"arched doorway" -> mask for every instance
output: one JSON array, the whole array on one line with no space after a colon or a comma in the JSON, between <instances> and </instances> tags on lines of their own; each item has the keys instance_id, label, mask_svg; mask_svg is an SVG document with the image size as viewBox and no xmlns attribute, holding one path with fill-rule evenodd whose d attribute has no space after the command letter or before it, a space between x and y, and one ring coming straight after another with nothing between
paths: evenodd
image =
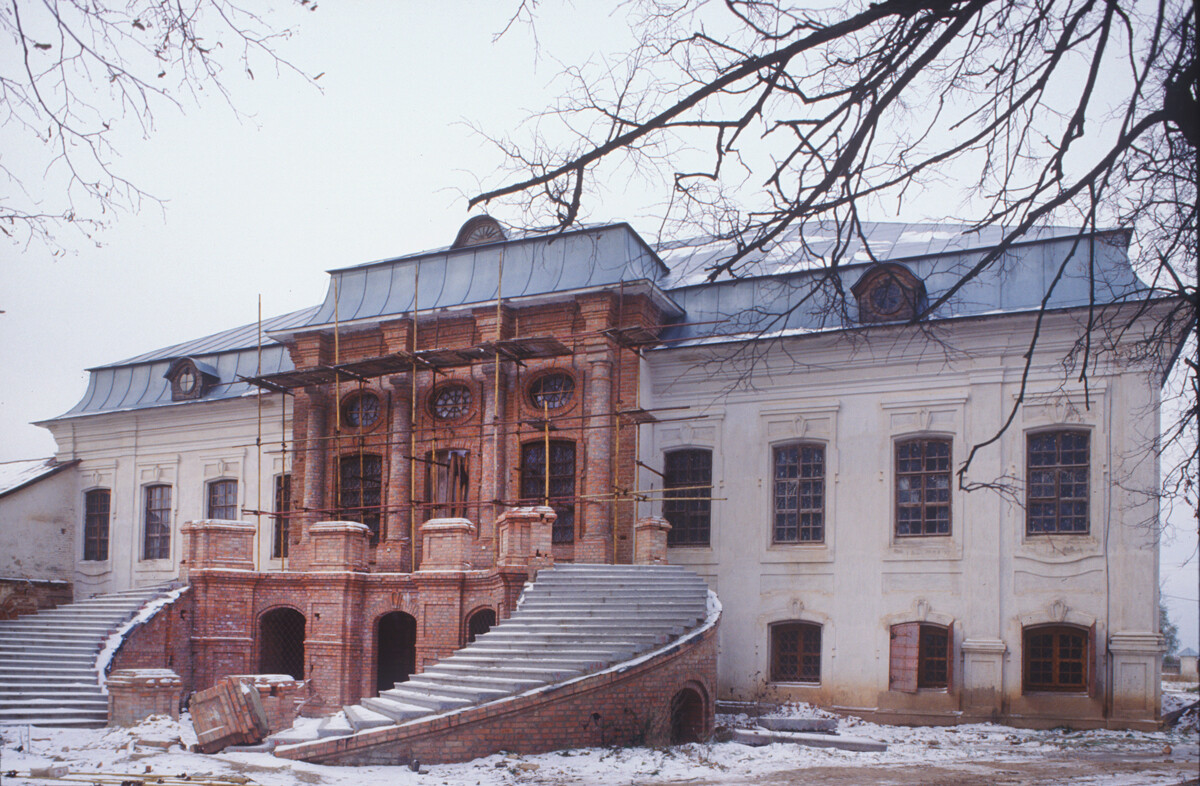
<instances>
[{"instance_id":1,"label":"arched doorway","mask_svg":"<svg viewBox=\"0 0 1200 786\"><path fill-rule=\"evenodd\" d=\"M267 612L261 616L259 626L259 673L287 674L298 680L304 679L304 646L306 621L304 615L292 608L282 607Z\"/></svg>"},{"instance_id":2,"label":"arched doorway","mask_svg":"<svg viewBox=\"0 0 1200 786\"><path fill-rule=\"evenodd\" d=\"M395 683L406 681L415 670L416 619L405 612L392 612L382 616L377 623L377 691L381 692L393 688Z\"/></svg>"},{"instance_id":3,"label":"arched doorway","mask_svg":"<svg viewBox=\"0 0 1200 786\"><path fill-rule=\"evenodd\" d=\"M477 637L489 631L491 627L495 625L496 621L496 616L494 610L487 608L478 610L468 618L467 633L467 643L474 642Z\"/></svg>"},{"instance_id":4,"label":"arched doorway","mask_svg":"<svg viewBox=\"0 0 1200 786\"><path fill-rule=\"evenodd\" d=\"M672 745L703 741L705 726L704 700L697 691L691 688L683 688L674 695L671 704L671 722L670 741Z\"/></svg>"}]
</instances>

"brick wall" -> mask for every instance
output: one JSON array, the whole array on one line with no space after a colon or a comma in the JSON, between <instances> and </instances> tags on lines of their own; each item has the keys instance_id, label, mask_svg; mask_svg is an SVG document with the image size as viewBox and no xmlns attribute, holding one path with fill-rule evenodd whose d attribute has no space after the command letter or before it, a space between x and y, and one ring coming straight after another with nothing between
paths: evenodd
<instances>
[{"instance_id":1,"label":"brick wall","mask_svg":"<svg viewBox=\"0 0 1200 786\"><path fill-rule=\"evenodd\" d=\"M351 737L323 740L277 749L276 756L325 764L360 765L396 764L417 760L431 764L465 761L502 750L531 754L572 747L642 744L664 744L670 740L672 700L684 689L694 691L703 703L702 718L696 731L702 740L711 734L716 680L716 624L686 642L630 668L605 670L553 690L504 699L461 712L360 733Z\"/></svg>"},{"instance_id":2,"label":"brick wall","mask_svg":"<svg viewBox=\"0 0 1200 786\"><path fill-rule=\"evenodd\" d=\"M110 662L109 671L136 669L170 669L179 676L184 692L193 690L194 676L191 642L194 616L193 593L189 589L173 602L162 607L147 621L131 630Z\"/></svg>"},{"instance_id":3,"label":"brick wall","mask_svg":"<svg viewBox=\"0 0 1200 786\"><path fill-rule=\"evenodd\" d=\"M0 579L0 620L13 619L20 615L33 614L42 609L51 609L61 604L70 603L73 598L72 583L65 581L44 581L20 579Z\"/></svg>"}]
</instances>

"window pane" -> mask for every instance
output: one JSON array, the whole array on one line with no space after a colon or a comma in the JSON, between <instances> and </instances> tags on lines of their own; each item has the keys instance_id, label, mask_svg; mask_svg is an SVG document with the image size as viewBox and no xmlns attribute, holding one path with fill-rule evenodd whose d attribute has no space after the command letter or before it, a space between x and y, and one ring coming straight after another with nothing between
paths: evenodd
<instances>
[{"instance_id":1,"label":"window pane","mask_svg":"<svg viewBox=\"0 0 1200 786\"><path fill-rule=\"evenodd\" d=\"M896 536L950 535L951 473L952 464L951 443L945 439L929 438L908 440L896 444Z\"/></svg>"},{"instance_id":2,"label":"window pane","mask_svg":"<svg viewBox=\"0 0 1200 786\"><path fill-rule=\"evenodd\" d=\"M1033 433L1027 436L1027 534L1073 533L1084 534L1089 531L1088 510L1090 462L1089 433L1084 431L1064 431Z\"/></svg>"},{"instance_id":3,"label":"window pane","mask_svg":"<svg viewBox=\"0 0 1200 786\"><path fill-rule=\"evenodd\" d=\"M372 454L357 454L340 457L338 465L339 471L338 501L339 517L347 521L356 521L369 527L371 543L376 543L380 536L380 512L382 481L382 457Z\"/></svg>"},{"instance_id":4,"label":"window pane","mask_svg":"<svg viewBox=\"0 0 1200 786\"><path fill-rule=\"evenodd\" d=\"M773 454L774 489L773 493L775 514L773 538L774 542L824 542L824 495L825 455L824 446L800 444L775 447Z\"/></svg>"},{"instance_id":5,"label":"window pane","mask_svg":"<svg viewBox=\"0 0 1200 786\"><path fill-rule=\"evenodd\" d=\"M708 545L710 535L711 451L700 449L670 451L664 457L664 490L663 515L671 526L668 535L668 545Z\"/></svg>"},{"instance_id":6,"label":"window pane","mask_svg":"<svg viewBox=\"0 0 1200 786\"><path fill-rule=\"evenodd\" d=\"M771 664L771 681L790 681L819 682L820 675L821 626L810 623L785 623L772 626L770 630Z\"/></svg>"},{"instance_id":7,"label":"window pane","mask_svg":"<svg viewBox=\"0 0 1200 786\"><path fill-rule=\"evenodd\" d=\"M167 559L170 555L170 487L165 484L145 487L143 559Z\"/></svg>"},{"instance_id":8,"label":"window pane","mask_svg":"<svg viewBox=\"0 0 1200 786\"><path fill-rule=\"evenodd\" d=\"M87 561L103 561L108 559L109 518L110 512L111 492L107 489L97 489L85 493L84 552L83 559Z\"/></svg>"},{"instance_id":9,"label":"window pane","mask_svg":"<svg viewBox=\"0 0 1200 786\"><path fill-rule=\"evenodd\" d=\"M207 519L235 520L238 518L237 503L237 480L219 480L209 484L209 493Z\"/></svg>"},{"instance_id":10,"label":"window pane","mask_svg":"<svg viewBox=\"0 0 1200 786\"><path fill-rule=\"evenodd\" d=\"M572 543L575 538L575 442L555 439L549 443L549 456L548 460L545 441L530 442L522 446L521 463L521 496L523 501L533 504L547 504L555 510L557 517L552 532L552 541L556 543ZM547 470L549 470L549 479L547 484Z\"/></svg>"},{"instance_id":11,"label":"window pane","mask_svg":"<svg viewBox=\"0 0 1200 786\"><path fill-rule=\"evenodd\" d=\"M274 529L272 543L272 558L286 558L288 554L288 543L290 512L290 474L285 474L275 477L275 490L274 509L276 514L274 518Z\"/></svg>"}]
</instances>

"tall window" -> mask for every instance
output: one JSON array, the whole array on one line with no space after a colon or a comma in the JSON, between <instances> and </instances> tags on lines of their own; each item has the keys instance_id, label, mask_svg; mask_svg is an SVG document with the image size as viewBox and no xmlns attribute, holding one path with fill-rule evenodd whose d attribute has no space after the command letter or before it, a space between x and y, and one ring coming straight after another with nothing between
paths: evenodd
<instances>
[{"instance_id":1,"label":"tall window","mask_svg":"<svg viewBox=\"0 0 1200 786\"><path fill-rule=\"evenodd\" d=\"M548 454L545 441L530 442L522 446L521 463L521 496L523 500L550 505L557 515L552 532L552 542L557 543L572 543L575 535L575 442L563 440L551 440Z\"/></svg>"},{"instance_id":2,"label":"tall window","mask_svg":"<svg viewBox=\"0 0 1200 786\"><path fill-rule=\"evenodd\" d=\"M170 558L171 502L171 486L163 484L144 487L144 530L143 559L166 559Z\"/></svg>"},{"instance_id":3,"label":"tall window","mask_svg":"<svg viewBox=\"0 0 1200 786\"><path fill-rule=\"evenodd\" d=\"M891 627L889 688L896 691L913 692L919 689L945 689L949 686L952 663L953 628L929 623L912 622L895 625Z\"/></svg>"},{"instance_id":4,"label":"tall window","mask_svg":"<svg viewBox=\"0 0 1200 786\"><path fill-rule=\"evenodd\" d=\"M376 543L380 536L380 512L382 481L382 457L374 454L353 454L340 457L338 464L338 500L339 516L342 520L359 522L369 527L371 543Z\"/></svg>"},{"instance_id":5,"label":"tall window","mask_svg":"<svg viewBox=\"0 0 1200 786\"><path fill-rule=\"evenodd\" d=\"M290 474L283 474L275 477L274 502L274 528L272 542L272 558L286 558L288 554L288 544L291 492L290 485Z\"/></svg>"},{"instance_id":6,"label":"tall window","mask_svg":"<svg viewBox=\"0 0 1200 786\"><path fill-rule=\"evenodd\" d=\"M468 451L461 449L445 449L428 452L426 495L428 505L426 518L467 517L467 503L469 482L468 469Z\"/></svg>"},{"instance_id":7,"label":"tall window","mask_svg":"<svg viewBox=\"0 0 1200 786\"><path fill-rule=\"evenodd\" d=\"M773 541L777 543L824 542L824 509L825 451L823 445L803 444L777 446L773 453L774 477L774 516Z\"/></svg>"},{"instance_id":8,"label":"tall window","mask_svg":"<svg viewBox=\"0 0 1200 786\"><path fill-rule=\"evenodd\" d=\"M84 561L103 561L108 559L108 549L111 493L109 489L97 489L86 492L85 497L84 545L83 556Z\"/></svg>"},{"instance_id":9,"label":"tall window","mask_svg":"<svg viewBox=\"0 0 1200 786\"><path fill-rule=\"evenodd\" d=\"M671 526L668 535L668 545L675 546L696 545L707 546L710 541L710 505L712 474L712 451L705 449L685 449L668 452L664 457L664 492L663 514Z\"/></svg>"},{"instance_id":10,"label":"tall window","mask_svg":"<svg viewBox=\"0 0 1200 786\"><path fill-rule=\"evenodd\" d=\"M951 440L939 438L921 438L902 441L896 444L896 536L950 535Z\"/></svg>"},{"instance_id":11,"label":"tall window","mask_svg":"<svg viewBox=\"0 0 1200 786\"><path fill-rule=\"evenodd\" d=\"M234 520L238 519L237 496L237 480L219 480L209 483L208 490L207 519Z\"/></svg>"},{"instance_id":12,"label":"tall window","mask_svg":"<svg viewBox=\"0 0 1200 786\"><path fill-rule=\"evenodd\" d=\"M821 625L812 623L790 622L777 624L770 626L771 680L777 682L820 682L821 642Z\"/></svg>"},{"instance_id":13,"label":"tall window","mask_svg":"<svg viewBox=\"0 0 1200 786\"><path fill-rule=\"evenodd\" d=\"M1027 435L1027 534L1067 533L1086 534L1089 530L1088 499L1090 452L1088 432L1062 430L1036 433Z\"/></svg>"},{"instance_id":14,"label":"tall window","mask_svg":"<svg viewBox=\"0 0 1200 786\"><path fill-rule=\"evenodd\" d=\"M1087 629L1057 625L1048 625L1028 628L1023 631L1023 682L1025 691L1044 691L1083 692L1088 690L1090 673L1089 658L1091 633Z\"/></svg>"}]
</instances>

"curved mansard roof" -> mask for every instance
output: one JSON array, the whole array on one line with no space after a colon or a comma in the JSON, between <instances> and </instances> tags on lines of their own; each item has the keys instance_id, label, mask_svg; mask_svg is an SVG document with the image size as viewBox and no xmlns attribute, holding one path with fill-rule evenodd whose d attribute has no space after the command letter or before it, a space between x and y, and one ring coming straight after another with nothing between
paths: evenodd
<instances>
[{"instance_id":1,"label":"curved mansard roof","mask_svg":"<svg viewBox=\"0 0 1200 786\"><path fill-rule=\"evenodd\" d=\"M330 271L330 286L322 304L265 321L261 373L258 367L258 325L253 323L91 369L88 390L77 405L54 420L101 413L236 398L256 390L238 377L292 370L291 360L279 339L299 332L330 329L333 324L366 324L410 312L494 304L498 292L506 299L533 299L641 282L676 319L665 335L672 343L739 339L765 330L773 335L843 329L859 325L850 288L874 261L901 263L924 282L931 303L1001 239L1003 230L991 227L977 232L964 225L883 223L863 224L866 246L860 237L841 238L820 226L789 230L767 253L748 258L737 277L708 282L707 269L732 251L732 242L705 238L664 243L654 250L626 223L617 223L546 235L525 235L456 248L445 248ZM1111 303L1146 295L1130 265L1127 254L1128 233L1119 230L1088 235L1068 227L1046 227L1034 231L1005 252L1003 260L966 284L933 316L938 319L1036 310L1060 266L1065 270L1046 303L1051 308L1086 306L1094 286L1097 303ZM200 400L173 402L166 374L173 361L186 357L215 369L221 380ZM830 309L833 286L818 284L838 248L840 280L850 308L843 314ZM784 320L774 316L799 303ZM802 301L796 294L816 292Z\"/></svg>"}]
</instances>

